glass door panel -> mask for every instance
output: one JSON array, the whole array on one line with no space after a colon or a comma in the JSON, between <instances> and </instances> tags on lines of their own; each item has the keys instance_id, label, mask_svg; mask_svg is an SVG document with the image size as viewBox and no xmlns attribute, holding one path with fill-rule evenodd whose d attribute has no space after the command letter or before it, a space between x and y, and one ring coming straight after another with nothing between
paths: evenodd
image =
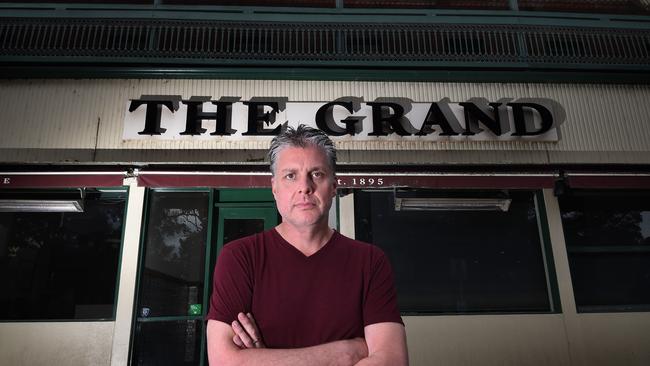
<instances>
[{"instance_id":1,"label":"glass door panel","mask_svg":"<svg viewBox=\"0 0 650 366\"><path fill-rule=\"evenodd\" d=\"M205 304L207 300L206 260L209 256L211 193L208 189L179 190L149 190L146 217L146 231L142 249L136 310L131 365L199 365L203 363L204 326Z\"/></svg>"},{"instance_id":2,"label":"glass door panel","mask_svg":"<svg viewBox=\"0 0 650 366\"><path fill-rule=\"evenodd\" d=\"M270 229L277 225L278 221L277 212L274 205L269 205L269 207L220 207L218 216L217 241L217 246L218 250L231 241L266 230Z\"/></svg>"}]
</instances>

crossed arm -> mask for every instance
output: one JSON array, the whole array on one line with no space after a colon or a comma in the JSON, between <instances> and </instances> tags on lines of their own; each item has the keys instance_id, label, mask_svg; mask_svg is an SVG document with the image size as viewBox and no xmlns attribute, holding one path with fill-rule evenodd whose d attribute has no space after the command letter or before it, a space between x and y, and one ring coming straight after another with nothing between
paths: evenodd
<instances>
[{"instance_id":1,"label":"crossed arm","mask_svg":"<svg viewBox=\"0 0 650 366\"><path fill-rule=\"evenodd\" d=\"M404 327L397 323L379 323L366 326L364 330L365 339L360 338L348 340L342 340L310 347L293 349L272 349L266 348L252 316L240 313L237 320L232 325L209 319L207 329L208 356L211 365L360 365L408 365L408 359Z\"/></svg>"}]
</instances>

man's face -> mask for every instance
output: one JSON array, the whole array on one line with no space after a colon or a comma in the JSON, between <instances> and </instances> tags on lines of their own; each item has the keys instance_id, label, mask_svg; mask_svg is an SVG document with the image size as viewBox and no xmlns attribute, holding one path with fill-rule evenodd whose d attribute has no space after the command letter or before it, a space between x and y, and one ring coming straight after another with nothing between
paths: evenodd
<instances>
[{"instance_id":1,"label":"man's face","mask_svg":"<svg viewBox=\"0 0 650 366\"><path fill-rule=\"evenodd\" d=\"M296 228L304 228L320 224L326 224L328 215L336 189L336 185L333 172L328 163L325 153L318 147L286 147L279 152L276 160L275 171L272 180L272 189L278 210L286 223Z\"/></svg>"}]
</instances>

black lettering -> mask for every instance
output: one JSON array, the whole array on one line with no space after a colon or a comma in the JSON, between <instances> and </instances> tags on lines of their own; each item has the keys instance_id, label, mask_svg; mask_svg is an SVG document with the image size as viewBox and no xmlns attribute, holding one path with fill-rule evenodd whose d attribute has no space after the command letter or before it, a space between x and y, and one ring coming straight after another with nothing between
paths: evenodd
<instances>
[{"instance_id":1,"label":"black lettering","mask_svg":"<svg viewBox=\"0 0 650 366\"><path fill-rule=\"evenodd\" d=\"M230 135L236 132L238 130L232 129L232 105L240 99L239 97L223 97L218 101L212 101L212 105L213 104L217 106L216 117L216 127L215 131L209 135L216 136L214 135L225 136Z\"/></svg>"},{"instance_id":2,"label":"black lettering","mask_svg":"<svg viewBox=\"0 0 650 366\"><path fill-rule=\"evenodd\" d=\"M512 135L515 136L532 136L544 134L554 127L553 115L550 110L540 104L528 102L518 103L508 103L508 106L512 107L515 131ZM533 110L535 110L540 114L541 120L541 124L540 128L535 128L533 121Z\"/></svg>"},{"instance_id":3,"label":"black lettering","mask_svg":"<svg viewBox=\"0 0 650 366\"><path fill-rule=\"evenodd\" d=\"M281 125L273 129L268 129L263 126L275 123L277 115L280 111L285 109L287 98L276 98L276 101L266 100L254 100L258 98L253 98L248 102L243 102L243 104L248 106L248 130L241 135L278 135L282 127ZM272 112L264 112L264 107L266 106L272 108Z\"/></svg>"},{"instance_id":4,"label":"black lettering","mask_svg":"<svg viewBox=\"0 0 650 366\"><path fill-rule=\"evenodd\" d=\"M146 105L145 120L145 129L137 133L141 135L159 135L165 132L167 130L161 127L161 119L162 107L165 106L173 113L179 109L179 101L181 100L181 96L177 95L143 95L138 99L132 99L129 108L129 112L133 112L142 105Z\"/></svg>"},{"instance_id":5,"label":"black lettering","mask_svg":"<svg viewBox=\"0 0 650 366\"><path fill-rule=\"evenodd\" d=\"M506 132L509 132L509 124L506 118L500 117L500 112L504 112L503 108L499 108L503 103L488 103L487 100L480 98L475 98L467 102L462 102L458 104L464 108L465 121L466 125L463 135L474 135L483 131L479 126L479 122L486 127L493 133L498 136L499 136ZM491 112L489 109L491 106Z\"/></svg>"},{"instance_id":6,"label":"black lettering","mask_svg":"<svg viewBox=\"0 0 650 366\"><path fill-rule=\"evenodd\" d=\"M386 136L394 132L401 136L407 136L413 134L409 131L414 129L409 120L404 116L405 110L403 106L397 103L387 102L368 102L367 104L372 107L373 131L367 135L372 136Z\"/></svg>"},{"instance_id":7,"label":"black lettering","mask_svg":"<svg viewBox=\"0 0 650 366\"><path fill-rule=\"evenodd\" d=\"M221 98L220 101L210 101L217 106L216 112L203 112L203 104L210 100L210 96L193 96L188 100L183 100L182 103L187 105L186 128L180 135L200 135L207 131L202 126L202 120L216 120L215 132L209 135L230 135L236 131L231 128L231 112L232 104L240 98Z\"/></svg>"},{"instance_id":8,"label":"black lettering","mask_svg":"<svg viewBox=\"0 0 650 366\"><path fill-rule=\"evenodd\" d=\"M202 120L207 119L216 119L216 113L204 113L202 107L204 103L210 100L211 96L191 96L189 100L183 100L182 103L187 105L186 124L185 131L181 132L180 135L199 135L207 131L202 126Z\"/></svg>"},{"instance_id":9,"label":"black lettering","mask_svg":"<svg viewBox=\"0 0 650 366\"><path fill-rule=\"evenodd\" d=\"M348 112L353 113L360 109L360 103L353 101L334 101L321 106L318 110L315 117L317 127L322 130L327 134L333 136L341 136L347 134L354 135L362 131L362 121L366 116L349 116L339 122L341 122L347 127L343 128L336 124L332 115L334 106L343 106Z\"/></svg>"},{"instance_id":10,"label":"black lettering","mask_svg":"<svg viewBox=\"0 0 650 366\"><path fill-rule=\"evenodd\" d=\"M431 126L438 125L442 130L441 136L450 136L462 134L462 127L449 107L450 98L444 98L436 103L432 103L426 117L420 130L416 135L423 136L431 133L435 130Z\"/></svg>"}]
</instances>

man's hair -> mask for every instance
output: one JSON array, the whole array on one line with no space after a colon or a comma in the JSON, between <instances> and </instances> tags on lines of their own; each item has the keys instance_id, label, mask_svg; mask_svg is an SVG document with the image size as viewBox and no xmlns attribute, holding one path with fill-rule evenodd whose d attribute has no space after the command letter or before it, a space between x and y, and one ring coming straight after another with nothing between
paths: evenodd
<instances>
[{"instance_id":1,"label":"man's hair","mask_svg":"<svg viewBox=\"0 0 650 366\"><path fill-rule=\"evenodd\" d=\"M333 174L335 173L336 163L336 149L333 142L323 131L301 124L295 129L289 125L281 131L277 136L272 139L269 150L268 155L271 173L275 176L275 167L277 156L284 148L289 147L307 148L313 146L321 149L325 154Z\"/></svg>"}]
</instances>

